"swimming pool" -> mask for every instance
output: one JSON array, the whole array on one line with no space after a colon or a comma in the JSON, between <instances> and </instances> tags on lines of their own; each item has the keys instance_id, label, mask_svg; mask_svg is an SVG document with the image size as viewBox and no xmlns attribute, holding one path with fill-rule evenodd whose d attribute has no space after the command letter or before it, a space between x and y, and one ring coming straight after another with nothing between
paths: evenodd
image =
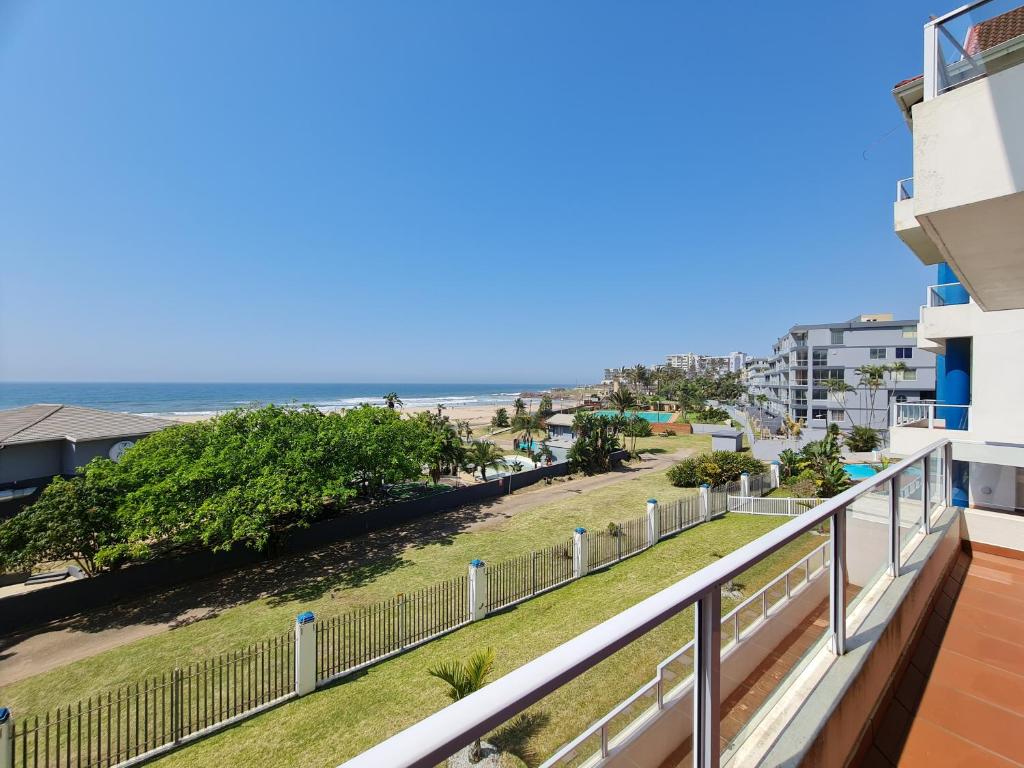
<instances>
[{"instance_id":1,"label":"swimming pool","mask_svg":"<svg viewBox=\"0 0 1024 768\"><path fill-rule=\"evenodd\" d=\"M846 464L844 467L846 474L853 480L860 481L869 478L877 473L877 470L869 464Z\"/></svg>"},{"instance_id":2,"label":"swimming pool","mask_svg":"<svg viewBox=\"0 0 1024 768\"><path fill-rule=\"evenodd\" d=\"M638 411L628 411L624 414L628 417L636 415L652 423L666 423L671 421L675 414L668 412ZM611 410L597 410L596 414L608 417L617 416L619 411Z\"/></svg>"}]
</instances>

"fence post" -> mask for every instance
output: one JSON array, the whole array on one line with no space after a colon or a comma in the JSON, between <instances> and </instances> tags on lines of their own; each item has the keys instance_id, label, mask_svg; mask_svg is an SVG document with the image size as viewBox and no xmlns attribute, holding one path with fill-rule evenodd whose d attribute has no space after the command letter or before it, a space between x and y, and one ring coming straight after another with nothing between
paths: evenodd
<instances>
[{"instance_id":1,"label":"fence post","mask_svg":"<svg viewBox=\"0 0 1024 768\"><path fill-rule=\"evenodd\" d=\"M316 633L315 614L309 610L297 615L295 627L295 692L299 697L315 691L316 681Z\"/></svg>"},{"instance_id":2,"label":"fence post","mask_svg":"<svg viewBox=\"0 0 1024 768\"><path fill-rule=\"evenodd\" d=\"M573 574L574 578L579 578L587 575L589 568L589 541L586 535L586 529L582 527L578 527L574 530L573 539Z\"/></svg>"},{"instance_id":3,"label":"fence post","mask_svg":"<svg viewBox=\"0 0 1024 768\"><path fill-rule=\"evenodd\" d=\"M0 707L0 768L14 768L13 730L13 720L10 709L6 707Z\"/></svg>"},{"instance_id":4,"label":"fence post","mask_svg":"<svg viewBox=\"0 0 1024 768\"><path fill-rule=\"evenodd\" d=\"M740 495L744 497L751 497L750 488L750 477L749 472L741 472L740 479L741 486L740 491Z\"/></svg>"},{"instance_id":5,"label":"fence post","mask_svg":"<svg viewBox=\"0 0 1024 768\"><path fill-rule=\"evenodd\" d=\"M778 460L770 462L770 468L771 488L776 489L780 487L780 464Z\"/></svg>"},{"instance_id":6,"label":"fence post","mask_svg":"<svg viewBox=\"0 0 1024 768\"><path fill-rule=\"evenodd\" d=\"M659 540L660 529L658 507L657 499L652 498L647 500L646 506L647 524L648 546L652 546Z\"/></svg>"},{"instance_id":7,"label":"fence post","mask_svg":"<svg viewBox=\"0 0 1024 768\"><path fill-rule=\"evenodd\" d=\"M702 520L706 522L711 520L711 513L709 493L710 493L710 486L706 483L701 485L699 489L700 497L700 508Z\"/></svg>"},{"instance_id":8,"label":"fence post","mask_svg":"<svg viewBox=\"0 0 1024 768\"><path fill-rule=\"evenodd\" d=\"M171 700L171 735L174 744L177 744L180 740L183 729L182 724L182 677L180 668L175 668L172 673Z\"/></svg>"},{"instance_id":9,"label":"fence post","mask_svg":"<svg viewBox=\"0 0 1024 768\"><path fill-rule=\"evenodd\" d=\"M468 572L470 611L470 620L474 621L484 618L487 613L487 591L486 570L484 561L477 559L470 562Z\"/></svg>"}]
</instances>

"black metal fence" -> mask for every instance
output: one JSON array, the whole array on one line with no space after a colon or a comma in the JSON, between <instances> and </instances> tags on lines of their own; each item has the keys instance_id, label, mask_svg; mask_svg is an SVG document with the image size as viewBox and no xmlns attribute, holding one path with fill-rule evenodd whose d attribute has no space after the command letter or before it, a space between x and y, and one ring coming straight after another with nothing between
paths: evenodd
<instances>
[{"instance_id":1,"label":"black metal fence","mask_svg":"<svg viewBox=\"0 0 1024 768\"><path fill-rule=\"evenodd\" d=\"M117 765L154 750L179 743L208 728L294 694L294 633L288 633L251 645L247 648L147 678L141 682L109 691L38 716L15 720L13 732L14 765L24 768L88 768Z\"/></svg>"},{"instance_id":2,"label":"black metal fence","mask_svg":"<svg viewBox=\"0 0 1024 768\"><path fill-rule=\"evenodd\" d=\"M168 749L227 722L296 695L295 633L291 631L244 649L193 664L32 717L13 721L14 765L23 768L94 768L118 765L159 749ZM409 594L403 594L316 623L316 681L321 684L471 622L469 579L464 575ZM661 538L694 526L705 520L699 495L658 505L653 522L645 515L610 524L606 530L587 532L588 571L602 568L646 549ZM574 580L574 540L570 539L485 567L488 613ZM725 513L728 495L740 492L739 480L708 490L709 516ZM750 477L750 495L759 495L771 488L768 475Z\"/></svg>"},{"instance_id":3,"label":"black metal fence","mask_svg":"<svg viewBox=\"0 0 1024 768\"><path fill-rule=\"evenodd\" d=\"M339 616L317 622L316 632L317 664L317 680L322 682L339 676L462 625L470 620L467 577L461 576L406 595L401 594L382 602L356 609Z\"/></svg>"},{"instance_id":4,"label":"black metal fence","mask_svg":"<svg viewBox=\"0 0 1024 768\"><path fill-rule=\"evenodd\" d=\"M492 565L487 565L485 573L487 588L487 611L493 611L521 601L548 589L572 580L574 576L573 560L574 554L574 545L572 539Z\"/></svg>"}]
</instances>

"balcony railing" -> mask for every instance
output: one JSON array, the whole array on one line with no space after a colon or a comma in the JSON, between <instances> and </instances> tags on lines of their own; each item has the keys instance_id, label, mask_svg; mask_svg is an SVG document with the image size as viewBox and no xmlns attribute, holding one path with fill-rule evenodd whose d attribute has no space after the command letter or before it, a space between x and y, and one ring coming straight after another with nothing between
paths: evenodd
<instances>
[{"instance_id":1,"label":"balcony railing","mask_svg":"<svg viewBox=\"0 0 1024 768\"><path fill-rule=\"evenodd\" d=\"M916 427L920 428L954 430L962 431L970 429L970 405L957 405L928 402L895 402L893 406L893 417L892 424L897 427Z\"/></svg>"},{"instance_id":2,"label":"balcony railing","mask_svg":"<svg viewBox=\"0 0 1024 768\"><path fill-rule=\"evenodd\" d=\"M913 176L897 181L896 186L896 202L913 198Z\"/></svg>"},{"instance_id":3,"label":"balcony railing","mask_svg":"<svg viewBox=\"0 0 1024 768\"><path fill-rule=\"evenodd\" d=\"M984 77L993 72L1021 62L1024 51L1024 35L1019 34L1020 20L1015 16L1020 13L1021 0L976 0L925 25L924 100L929 100L945 92Z\"/></svg>"},{"instance_id":4,"label":"balcony railing","mask_svg":"<svg viewBox=\"0 0 1024 768\"><path fill-rule=\"evenodd\" d=\"M928 286L926 293L926 306L930 308L943 306L968 304L970 301L970 295L960 282L955 282Z\"/></svg>"},{"instance_id":5,"label":"balcony railing","mask_svg":"<svg viewBox=\"0 0 1024 768\"><path fill-rule=\"evenodd\" d=\"M737 577L812 530L827 527L827 605L829 650L843 656L848 645L847 609L854 586L861 596L881 578L899 576L908 556L931 530L933 518L949 504L952 454L949 440L939 440L674 584L430 716L345 763L345 768L431 768L615 654L694 606L691 674L682 675L688 696L676 704L692 710L692 718L671 721L680 742L691 739L695 768L716 768L721 764L720 739L722 688L723 634L736 629L728 615L722 623L722 592ZM646 724L635 720L611 732L600 726L605 737L571 741L579 746L576 759L599 765L601 756L628 748L629 743L641 738ZM878 628L856 624L851 639L855 643ZM847 568L866 553L875 559L869 567ZM861 538L863 525L877 525L881 529ZM693 731L679 732L680 723L693 723ZM854 569L867 573L854 584ZM636 697L651 693L646 686ZM645 704L633 709L651 709Z\"/></svg>"}]
</instances>

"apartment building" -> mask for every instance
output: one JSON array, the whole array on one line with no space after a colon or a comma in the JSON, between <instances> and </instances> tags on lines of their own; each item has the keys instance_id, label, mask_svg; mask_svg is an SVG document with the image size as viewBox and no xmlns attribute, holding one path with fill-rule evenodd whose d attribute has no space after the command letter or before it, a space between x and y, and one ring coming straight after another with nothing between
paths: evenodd
<instances>
[{"instance_id":1,"label":"apartment building","mask_svg":"<svg viewBox=\"0 0 1024 768\"><path fill-rule=\"evenodd\" d=\"M773 416L789 415L806 423L809 437L833 423L845 430L860 424L883 430L889 427L890 402L917 402L933 398L935 391L935 354L916 345L917 321L894 319L891 313L861 315L846 322L794 326L775 342L770 358L748 372L748 389L753 397L767 396L766 411ZM879 386L866 386L861 372L862 366L881 366L890 368L883 376ZM842 381L851 389L843 393L829 388L830 381Z\"/></svg>"},{"instance_id":2,"label":"apartment building","mask_svg":"<svg viewBox=\"0 0 1024 768\"><path fill-rule=\"evenodd\" d=\"M666 356L666 366L693 372L736 373L743 371L747 357L746 353L737 351L724 355L704 355L691 352L683 354L670 354Z\"/></svg>"},{"instance_id":3,"label":"apartment building","mask_svg":"<svg viewBox=\"0 0 1024 768\"><path fill-rule=\"evenodd\" d=\"M895 87L893 94L913 135L913 177L898 182L894 213L895 232L923 264L935 266L934 283L925 289L920 314L918 346L939 356L935 402L918 406L896 404L893 410L893 450L906 454L940 434L953 439L955 499L973 520L976 510L1024 512L1024 410L1017 401L1024 369L1024 42L1024 8L984 4L935 26L935 40L929 43L933 76L906 80ZM1021 519L987 516L987 524L1000 531ZM998 536L992 543L1015 541ZM963 51L951 43L960 40Z\"/></svg>"},{"instance_id":4,"label":"apartment building","mask_svg":"<svg viewBox=\"0 0 1024 768\"><path fill-rule=\"evenodd\" d=\"M891 444L898 461L691 575L591 628L349 761L345 768L429 767L508 723L520 733L533 712L558 719L562 712L543 709L545 697L571 683L581 708L608 677L602 662L622 652L632 667L650 669L648 681L565 744L535 757L544 768L584 765L593 768L839 766L1008 766L1024 764L1020 606L1024 603L1024 516L1019 515L1024 448L1024 407L1018 399L1024 353L1024 9L990 1L973 3L924 24L923 76L899 83L894 92L914 135L913 181L898 185L895 229L922 262L937 267L913 339L911 322L861 318L834 326L796 326L781 339L772 358L780 378L803 370L791 360L805 350L808 391L813 385L814 351L824 351L821 368L848 369L846 346L867 350L904 348L935 355L935 401L894 402ZM821 547L793 564L765 589L723 606L756 565L827 525ZM692 608L693 639L653 664L641 644L658 642L653 632L679 633L679 625L665 624ZM655 539L665 521L652 499L649 535ZM768 381L765 386L781 390L801 389L791 381ZM585 570L589 559L579 555L573 564ZM891 345L869 334L889 332ZM907 30L908 45L921 38ZM588 533L577 530L583 548Z\"/></svg>"}]
</instances>

